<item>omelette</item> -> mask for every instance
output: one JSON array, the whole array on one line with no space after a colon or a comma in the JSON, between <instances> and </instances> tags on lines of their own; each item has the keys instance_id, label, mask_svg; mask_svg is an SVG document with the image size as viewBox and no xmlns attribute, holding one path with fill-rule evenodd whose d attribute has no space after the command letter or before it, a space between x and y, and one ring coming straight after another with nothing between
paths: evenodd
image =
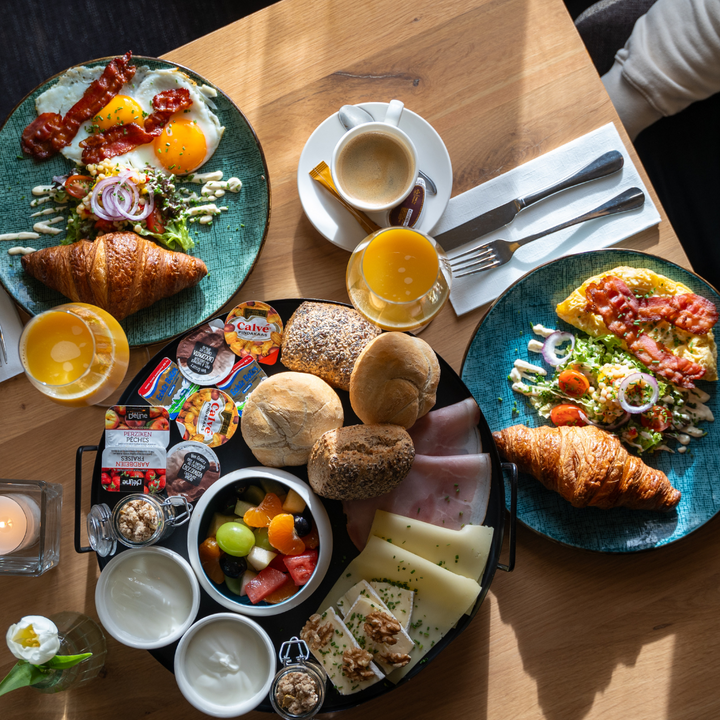
<instances>
[{"instance_id":1,"label":"omelette","mask_svg":"<svg viewBox=\"0 0 720 720\"><path fill-rule=\"evenodd\" d=\"M692 292L691 288L648 269L620 266L589 278L556 307L556 312L562 320L594 337L599 337L612 334L605 324L601 316L587 311L586 291L589 285L611 275L622 279L636 296L673 296ZM717 349L712 330L704 335L697 335L677 327L664 320L640 323L640 329L675 355L695 362L705 369L704 380L717 380ZM625 350L629 350L623 340L622 345Z\"/></svg>"}]
</instances>

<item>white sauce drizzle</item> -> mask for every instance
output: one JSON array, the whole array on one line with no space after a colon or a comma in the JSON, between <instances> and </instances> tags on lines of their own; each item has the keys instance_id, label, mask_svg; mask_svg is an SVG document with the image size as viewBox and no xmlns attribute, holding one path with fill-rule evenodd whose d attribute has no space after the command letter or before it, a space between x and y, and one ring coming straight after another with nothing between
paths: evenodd
<instances>
[{"instance_id":1,"label":"white sauce drizzle","mask_svg":"<svg viewBox=\"0 0 720 720\"><path fill-rule=\"evenodd\" d=\"M535 339L531 339L528 343L528 351L535 353L541 353L545 344Z\"/></svg>"},{"instance_id":2,"label":"white sauce drizzle","mask_svg":"<svg viewBox=\"0 0 720 720\"><path fill-rule=\"evenodd\" d=\"M61 233L63 230L59 228L50 227L66 219L62 216L58 216L50 220L38 222L33 225L33 230L40 233L55 235Z\"/></svg>"},{"instance_id":3,"label":"white sauce drizzle","mask_svg":"<svg viewBox=\"0 0 720 720\"><path fill-rule=\"evenodd\" d=\"M535 380L535 375L547 376L547 372L544 368L534 365L518 358L514 362L514 366L508 377L513 381L512 389L521 394L528 396L536 396L539 394L536 388L530 386L525 382Z\"/></svg>"},{"instance_id":4,"label":"white sauce drizzle","mask_svg":"<svg viewBox=\"0 0 720 720\"><path fill-rule=\"evenodd\" d=\"M37 212L30 215L30 217L36 217L53 214L58 212L62 212L68 209L63 207L55 207L51 208L47 208L43 210Z\"/></svg>"},{"instance_id":5,"label":"white sauce drizzle","mask_svg":"<svg viewBox=\"0 0 720 720\"><path fill-rule=\"evenodd\" d=\"M12 255L13 256L18 255L22 255L22 256L30 254L37 251L35 248L29 247L23 247L17 246L11 248L7 250L8 255Z\"/></svg>"},{"instance_id":6,"label":"white sauce drizzle","mask_svg":"<svg viewBox=\"0 0 720 720\"><path fill-rule=\"evenodd\" d=\"M12 241L27 240L36 239L41 236L36 232L22 231L24 232L12 233L4 234L0 235L0 241Z\"/></svg>"},{"instance_id":7,"label":"white sauce drizzle","mask_svg":"<svg viewBox=\"0 0 720 720\"><path fill-rule=\"evenodd\" d=\"M532 326L533 332L536 334L546 338L557 330L548 328L547 328L541 324L537 324Z\"/></svg>"}]
</instances>

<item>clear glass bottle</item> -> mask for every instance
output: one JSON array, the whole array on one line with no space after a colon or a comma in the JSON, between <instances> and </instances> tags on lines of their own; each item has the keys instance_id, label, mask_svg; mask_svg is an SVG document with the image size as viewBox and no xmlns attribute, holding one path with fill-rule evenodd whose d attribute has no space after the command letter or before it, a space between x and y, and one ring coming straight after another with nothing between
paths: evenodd
<instances>
[{"instance_id":1,"label":"clear glass bottle","mask_svg":"<svg viewBox=\"0 0 720 720\"><path fill-rule=\"evenodd\" d=\"M306 642L294 637L282 644L278 655L283 667L276 675L272 684L270 692L270 699L273 708L278 715L286 720L308 720L316 715L320 710L324 702L325 695L326 674L323 667L309 660L310 654ZM309 695L300 690L293 690L292 695L293 700L299 701L299 707L293 708L292 704L283 701L285 694L282 689L283 681L289 681L298 688L303 685L307 686L308 681L314 685L315 691ZM293 650L297 654L293 658ZM299 712L290 712L295 709Z\"/></svg>"},{"instance_id":2,"label":"clear glass bottle","mask_svg":"<svg viewBox=\"0 0 720 720\"><path fill-rule=\"evenodd\" d=\"M111 511L106 503L93 506L87 518L87 530L91 547L102 557L114 554L118 542L130 548L139 548L151 546L170 535L176 527L183 525L189 520L192 506L184 496L173 496L166 498L161 498L151 494L131 494L122 498ZM123 512L131 502L135 502L137 507L144 505L150 506L155 515L157 524L153 533L148 537L141 540L134 540L126 536L121 528Z\"/></svg>"},{"instance_id":3,"label":"clear glass bottle","mask_svg":"<svg viewBox=\"0 0 720 720\"><path fill-rule=\"evenodd\" d=\"M59 655L73 655L91 652L91 657L72 667L62 670L51 670L45 678L31 687L43 693L56 693L79 686L97 677L104 667L106 655L106 640L101 628L96 622L86 615L75 612L62 612L49 616L58 628L60 641Z\"/></svg>"}]
</instances>

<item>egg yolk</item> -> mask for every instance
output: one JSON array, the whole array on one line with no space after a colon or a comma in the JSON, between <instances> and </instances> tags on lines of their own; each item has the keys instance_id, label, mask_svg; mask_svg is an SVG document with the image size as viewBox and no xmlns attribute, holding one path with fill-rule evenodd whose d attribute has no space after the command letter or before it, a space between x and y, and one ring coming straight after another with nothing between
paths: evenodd
<instances>
[{"instance_id":1,"label":"egg yolk","mask_svg":"<svg viewBox=\"0 0 720 720\"><path fill-rule=\"evenodd\" d=\"M126 125L134 122L143 128L144 121L142 108L135 100L128 96L122 95L116 95L93 119L93 125L98 127L100 131L104 131L116 125Z\"/></svg>"},{"instance_id":2,"label":"egg yolk","mask_svg":"<svg viewBox=\"0 0 720 720\"><path fill-rule=\"evenodd\" d=\"M154 141L154 148L155 154L161 163L166 169L175 174L183 174L191 172L202 164L207 154L207 146L205 136L196 122L181 117L179 118L171 118L160 134Z\"/></svg>"}]
</instances>

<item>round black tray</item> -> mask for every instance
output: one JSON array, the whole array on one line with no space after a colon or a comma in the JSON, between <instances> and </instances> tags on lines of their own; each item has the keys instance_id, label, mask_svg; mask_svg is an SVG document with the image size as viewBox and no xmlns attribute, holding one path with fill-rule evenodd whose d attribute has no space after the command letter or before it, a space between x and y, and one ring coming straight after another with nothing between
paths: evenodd
<instances>
[{"instance_id":1,"label":"round black tray","mask_svg":"<svg viewBox=\"0 0 720 720\"><path fill-rule=\"evenodd\" d=\"M502 470L510 470L512 477L511 507L515 506L516 473L514 465L501 463L486 420L482 414L478 426L484 451L490 453L492 468L491 490L485 524L495 528L488 560L481 582L481 592L470 615L464 615L453 629L426 654L426 663L419 663L397 685L408 682L468 626L487 594L496 569L510 571L514 568L515 548L515 512L511 509L509 538L510 552L508 565L499 563L505 525L505 493ZM321 585L305 602L283 614L265 618L254 618L268 633L278 649L281 643L298 634L309 616L318 610L318 604L322 601L349 563L358 553L348 536L341 502L323 499L333 529L333 552L329 569ZM98 446L78 447L76 463L75 528L75 548L77 552L89 552L92 548L81 545L82 489L82 454L87 451L96 451L91 490L92 505L102 502L112 506L123 496L101 491L101 457L105 444L104 433ZM220 462L223 476L234 470L259 465L238 431L229 442L214 449ZM396 685L386 680L353 695L344 696L329 687L322 711L329 712L353 707L392 690ZM472 396L470 392L452 368L438 355L441 371L436 408L447 406ZM164 356L174 360L181 337L177 337L156 354L134 378L117 404L148 404L137 391ZM182 526L160 544L177 552L187 559L187 526ZM268 302L278 311L285 324L304 299L282 299ZM168 669L172 672L177 642L150 652ZM214 613L228 611L201 590L201 601L198 619ZM337 389L345 414L345 425L361 424L350 405L348 393ZM171 422L169 448L182 440L175 422ZM269 375L287 371L279 358L275 365L261 367ZM307 483L306 466L284 468ZM274 712L267 697L257 710ZM102 570L112 557L98 558ZM116 553L128 550L119 545Z\"/></svg>"}]
</instances>

